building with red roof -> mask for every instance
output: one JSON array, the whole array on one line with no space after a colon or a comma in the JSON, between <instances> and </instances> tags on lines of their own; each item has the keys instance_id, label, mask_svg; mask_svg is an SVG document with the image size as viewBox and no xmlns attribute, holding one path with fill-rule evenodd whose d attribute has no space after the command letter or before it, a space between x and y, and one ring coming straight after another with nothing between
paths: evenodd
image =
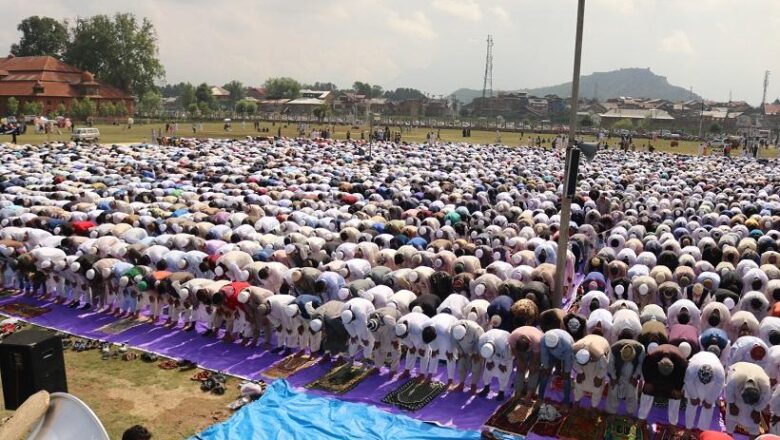
<instances>
[{"instance_id":1,"label":"building with red roof","mask_svg":"<svg viewBox=\"0 0 780 440\"><path fill-rule=\"evenodd\" d=\"M124 102L130 115L132 114L134 101L132 96L122 90L95 81L94 75L49 56L16 57L12 55L5 58L0 58L0 115L5 115L8 98L13 97L18 100L20 110L26 102L34 101L43 104L43 114L55 113L61 104L69 109L73 100L88 98L97 104L98 109L101 104L110 102L115 105L120 102Z\"/></svg>"}]
</instances>

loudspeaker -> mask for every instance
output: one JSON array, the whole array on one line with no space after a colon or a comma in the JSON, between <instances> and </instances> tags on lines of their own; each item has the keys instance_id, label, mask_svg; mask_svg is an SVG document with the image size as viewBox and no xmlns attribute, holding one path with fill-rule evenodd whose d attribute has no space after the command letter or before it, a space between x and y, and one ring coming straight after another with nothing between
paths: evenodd
<instances>
[{"instance_id":1,"label":"loudspeaker","mask_svg":"<svg viewBox=\"0 0 780 440\"><path fill-rule=\"evenodd\" d=\"M67 385L62 343L61 338L50 332L38 330L25 330L11 335L0 342L0 375L2 379L3 394L6 409L13 410L20 406L29 396L43 389L49 392L67 392Z\"/></svg>"},{"instance_id":2,"label":"loudspeaker","mask_svg":"<svg viewBox=\"0 0 780 440\"><path fill-rule=\"evenodd\" d=\"M599 143L576 142L576 147L580 149L583 154L588 161L592 161L595 157L598 151Z\"/></svg>"}]
</instances>

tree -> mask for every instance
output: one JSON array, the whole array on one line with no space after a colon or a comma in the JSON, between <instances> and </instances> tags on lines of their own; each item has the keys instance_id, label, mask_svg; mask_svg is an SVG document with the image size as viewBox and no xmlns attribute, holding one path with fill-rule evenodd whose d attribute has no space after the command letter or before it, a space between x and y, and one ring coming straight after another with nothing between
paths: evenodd
<instances>
[{"instance_id":1,"label":"tree","mask_svg":"<svg viewBox=\"0 0 780 440\"><path fill-rule=\"evenodd\" d=\"M183 108L189 108L191 104L196 103L197 99L195 92L195 88L191 83L186 83L181 90L181 100Z\"/></svg>"},{"instance_id":2,"label":"tree","mask_svg":"<svg viewBox=\"0 0 780 440\"><path fill-rule=\"evenodd\" d=\"M285 77L280 77L276 78L267 79L264 85L266 89L268 97L274 99L293 99L298 97L301 89L301 86L299 82L291 78Z\"/></svg>"},{"instance_id":3,"label":"tree","mask_svg":"<svg viewBox=\"0 0 780 440\"><path fill-rule=\"evenodd\" d=\"M125 102L124 101L120 101L116 103L115 108L115 115L118 116L125 116L129 113L128 108Z\"/></svg>"},{"instance_id":4,"label":"tree","mask_svg":"<svg viewBox=\"0 0 780 440\"><path fill-rule=\"evenodd\" d=\"M105 102L103 102L99 105L98 110L100 116L105 117L110 116L114 116L116 110L114 104L109 101Z\"/></svg>"},{"instance_id":5,"label":"tree","mask_svg":"<svg viewBox=\"0 0 780 440\"><path fill-rule=\"evenodd\" d=\"M43 106L41 103L34 101L28 101L23 104L22 108L25 115L38 115L42 114Z\"/></svg>"},{"instance_id":6,"label":"tree","mask_svg":"<svg viewBox=\"0 0 780 440\"><path fill-rule=\"evenodd\" d=\"M246 111L246 106L247 102L244 100L242 100L237 102L235 108L235 112L239 114L244 114Z\"/></svg>"},{"instance_id":7,"label":"tree","mask_svg":"<svg viewBox=\"0 0 780 440\"><path fill-rule=\"evenodd\" d=\"M223 88L230 92L230 98L229 96L230 103L234 105L243 99L246 95L246 89L242 83L238 81L234 80L222 86Z\"/></svg>"},{"instance_id":8,"label":"tree","mask_svg":"<svg viewBox=\"0 0 780 440\"><path fill-rule=\"evenodd\" d=\"M212 110L211 109L207 102L202 102L197 105L200 113L205 116L206 115L210 114Z\"/></svg>"},{"instance_id":9,"label":"tree","mask_svg":"<svg viewBox=\"0 0 780 440\"><path fill-rule=\"evenodd\" d=\"M164 70L158 58L157 37L154 27L148 19L144 18L140 23L133 14L123 13L112 16L100 15L78 19L71 32L72 40L64 54L65 61L81 69L94 73L99 80L141 97L147 91L156 89L154 82L163 76Z\"/></svg>"},{"instance_id":10,"label":"tree","mask_svg":"<svg viewBox=\"0 0 780 440\"><path fill-rule=\"evenodd\" d=\"M611 128L620 130L622 129L629 130L633 129L633 124L631 120L629 119L625 119L625 118L617 121L611 126L613 127Z\"/></svg>"},{"instance_id":11,"label":"tree","mask_svg":"<svg viewBox=\"0 0 780 440\"><path fill-rule=\"evenodd\" d=\"M8 115L17 115L19 110L19 101L14 97L10 97L7 99L6 106Z\"/></svg>"},{"instance_id":12,"label":"tree","mask_svg":"<svg viewBox=\"0 0 780 440\"><path fill-rule=\"evenodd\" d=\"M65 50L69 42L69 37L66 23L47 17L31 16L21 21L16 29L23 34L18 44L12 44L10 52L15 56L52 56L60 58Z\"/></svg>"},{"instance_id":13,"label":"tree","mask_svg":"<svg viewBox=\"0 0 780 440\"><path fill-rule=\"evenodd\" d=\"M67 109L65 105L61 103L57 108L57 113L56 111L57 116L65 116L66 112L67 114Z\"/></svg>"},{"instance_id":14,"label":"tree","mask_svg":"<svg viewBox=\"0 0 780 440\"><path fill-rule=\"evenodd\" d=\"M94 115L96 111L96 107L95 103L88 98L85 98L82 100L75 99L71 105L71 112L74 117L80 119L86 119Z\"/></svg>"},{"instance_id":15,"label":"tree","mask_svg":"<svg viewBox=\"0 0 780 440\"><path fill-rule=\"evenodd\" d=\"M377 85L373 85L371 88L370 95L369 93L369 98L377 98L382 96L383 94L383 89L381 86Z\"/></svg>"},{"instance_id":16,"label":"tree","mask_svg":"<svg viewBox=\"0 0 780 440\"><path fill-rule=\"evenodd\" d=\"M590 115L585 115L580 122L580 125L584 127L589 127L593 126L593 121Z\"/></svg>"},{"instance_id":17,"label":"tree","mask_svg":"<svg viewBox=\"0 0 780 440\"><path fill-rule=\"evenodd\" d=\"M138 103L138 111L143 114L150 115L154 115L159 113L161 107L162 99L161 95L155 91L147 91L141 98Z\"/></svg>"},{"instance_id":18,"label":"tree","mask_svg":"<svg viewBox=\"0 0 780 440\"><path fill-rule=\"evenodd\" d=\"M251 101L246 101L246 107L245 111L247 115L252 115L256 113L257 111L257 105L255 102Z\"/></svg>"},{"instance_id":19,"label":"tree","mask_svg":"<svg viewBox=\"0 0 780 440\"><path fill-rule=\"evenodd\" d=\"M200 104L205 103L207 106L212 103L213 97L211 92L211 88L206 83L202 83L196 88L195 93L196 101L200 108Z\"/></svg>"},{"instance_id":20,"label":"tree","mask_svg":"<svg viewBox=\"0 0 780 440\"><path fill-rule=\"evenodd\" d=\"M717 134L721 133L722 132L722 128L718 123L714 122L715 123L712 123L709 129L710 133Z\"/></svg>"},{"instance_id":21,"label":"tree","mask_svg":"<svg viewBox=\"0 0 780 440\"><path fill-rule=\"evenodd\" d=\"M377 98L383 95L383 90L381 86L377 85L371 85L367 83L356 81L352 87L354 91L358 94L364 95L369 98Z\"/></svg>"},{"instance_id":22,"label":"tree","mask_svg":"<svg viewBox=\"0 0 780 440\"><path fill-rule=\"evenodd\" d=\"M330 82L316 82L310 85L302 86L304 88L319 91L329 91L334 92L338 90L338 87L334 83Z\"/></svg>"},{"instance_id":23,"label":"tree","mask_svg":"<svg viewBox=\"0 0 780 440\"><path fill-rule=\"evenodd\" d=\"M194 102L192 102L188 107L187 105L187 110L190 116L191 117L195 117L197 114L199 110L198 105Z\"/></svg>"},{"instance_id":24,"label":"tree","mask_svg":"<svg viewBox=\"0 0 780 440\"><path fill-rule=\"evenodd\" d=\"M412 99L421 99L426 96L420 91L416 89L412 88L398 88L393 91L386 91L384 94L385 97L392 101L400 101Z\"/></svg>"}]
</instances>

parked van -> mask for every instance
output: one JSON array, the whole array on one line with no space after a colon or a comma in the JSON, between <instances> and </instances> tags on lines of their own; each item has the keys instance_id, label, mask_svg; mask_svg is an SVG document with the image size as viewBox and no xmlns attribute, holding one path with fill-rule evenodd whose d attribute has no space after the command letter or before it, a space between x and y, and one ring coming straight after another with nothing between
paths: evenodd
<instances>
[{"instance_id":1,"label":"parked van","mask_svg":"<svg viewBox=\"0 0 780 440\"><path fill-rule=\"evenodd\" d=\"M73 132L71 136L72 140L77 142L82 141L98 141L100 137L100 133L99 129L95 128L76 128Z\"/></svg>"}]
</instances>

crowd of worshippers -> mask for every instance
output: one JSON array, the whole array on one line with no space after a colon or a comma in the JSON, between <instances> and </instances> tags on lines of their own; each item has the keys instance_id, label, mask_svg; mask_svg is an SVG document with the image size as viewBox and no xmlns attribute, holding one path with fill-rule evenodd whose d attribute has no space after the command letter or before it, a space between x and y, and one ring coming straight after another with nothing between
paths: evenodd
<instances>
[{"instance_id":1,"label":"crowd of worshippers","mask_svg":"<svg viewBox=\"0 0 780 440\"><path fill-rule=\"evenodd\" d=\"M687 399L683 424L708 429L721 398L727 406L725 418L729 432L738 424L755 435L763 410L780 415L780 265L780 174L774 163L645 153L604 152L580 167L580 181L573 201L570 248L566 252L564 305L553 303L562 169L561 152L541 149L445 143L419 144L375 143L371 158L361 156L362 144L333 140L274 139L257 141L182 141L173 147L52 145L3 147L0 165L0 258L4 285L70 307L149 319L152 324L174 327L253 346L303 351L388 366L390 374L434 376L443 362L452 389L486 393L497 381L498 399L510 393L543 400L552 381L562 381L564 402L590 397L590 406L598 407L607 384L605 410L647 417L654 399L668 399L668 421L678 423L681 399ZM777 416L769 423L774 433L780 428Z\"/></svg>"}]
</instances>

